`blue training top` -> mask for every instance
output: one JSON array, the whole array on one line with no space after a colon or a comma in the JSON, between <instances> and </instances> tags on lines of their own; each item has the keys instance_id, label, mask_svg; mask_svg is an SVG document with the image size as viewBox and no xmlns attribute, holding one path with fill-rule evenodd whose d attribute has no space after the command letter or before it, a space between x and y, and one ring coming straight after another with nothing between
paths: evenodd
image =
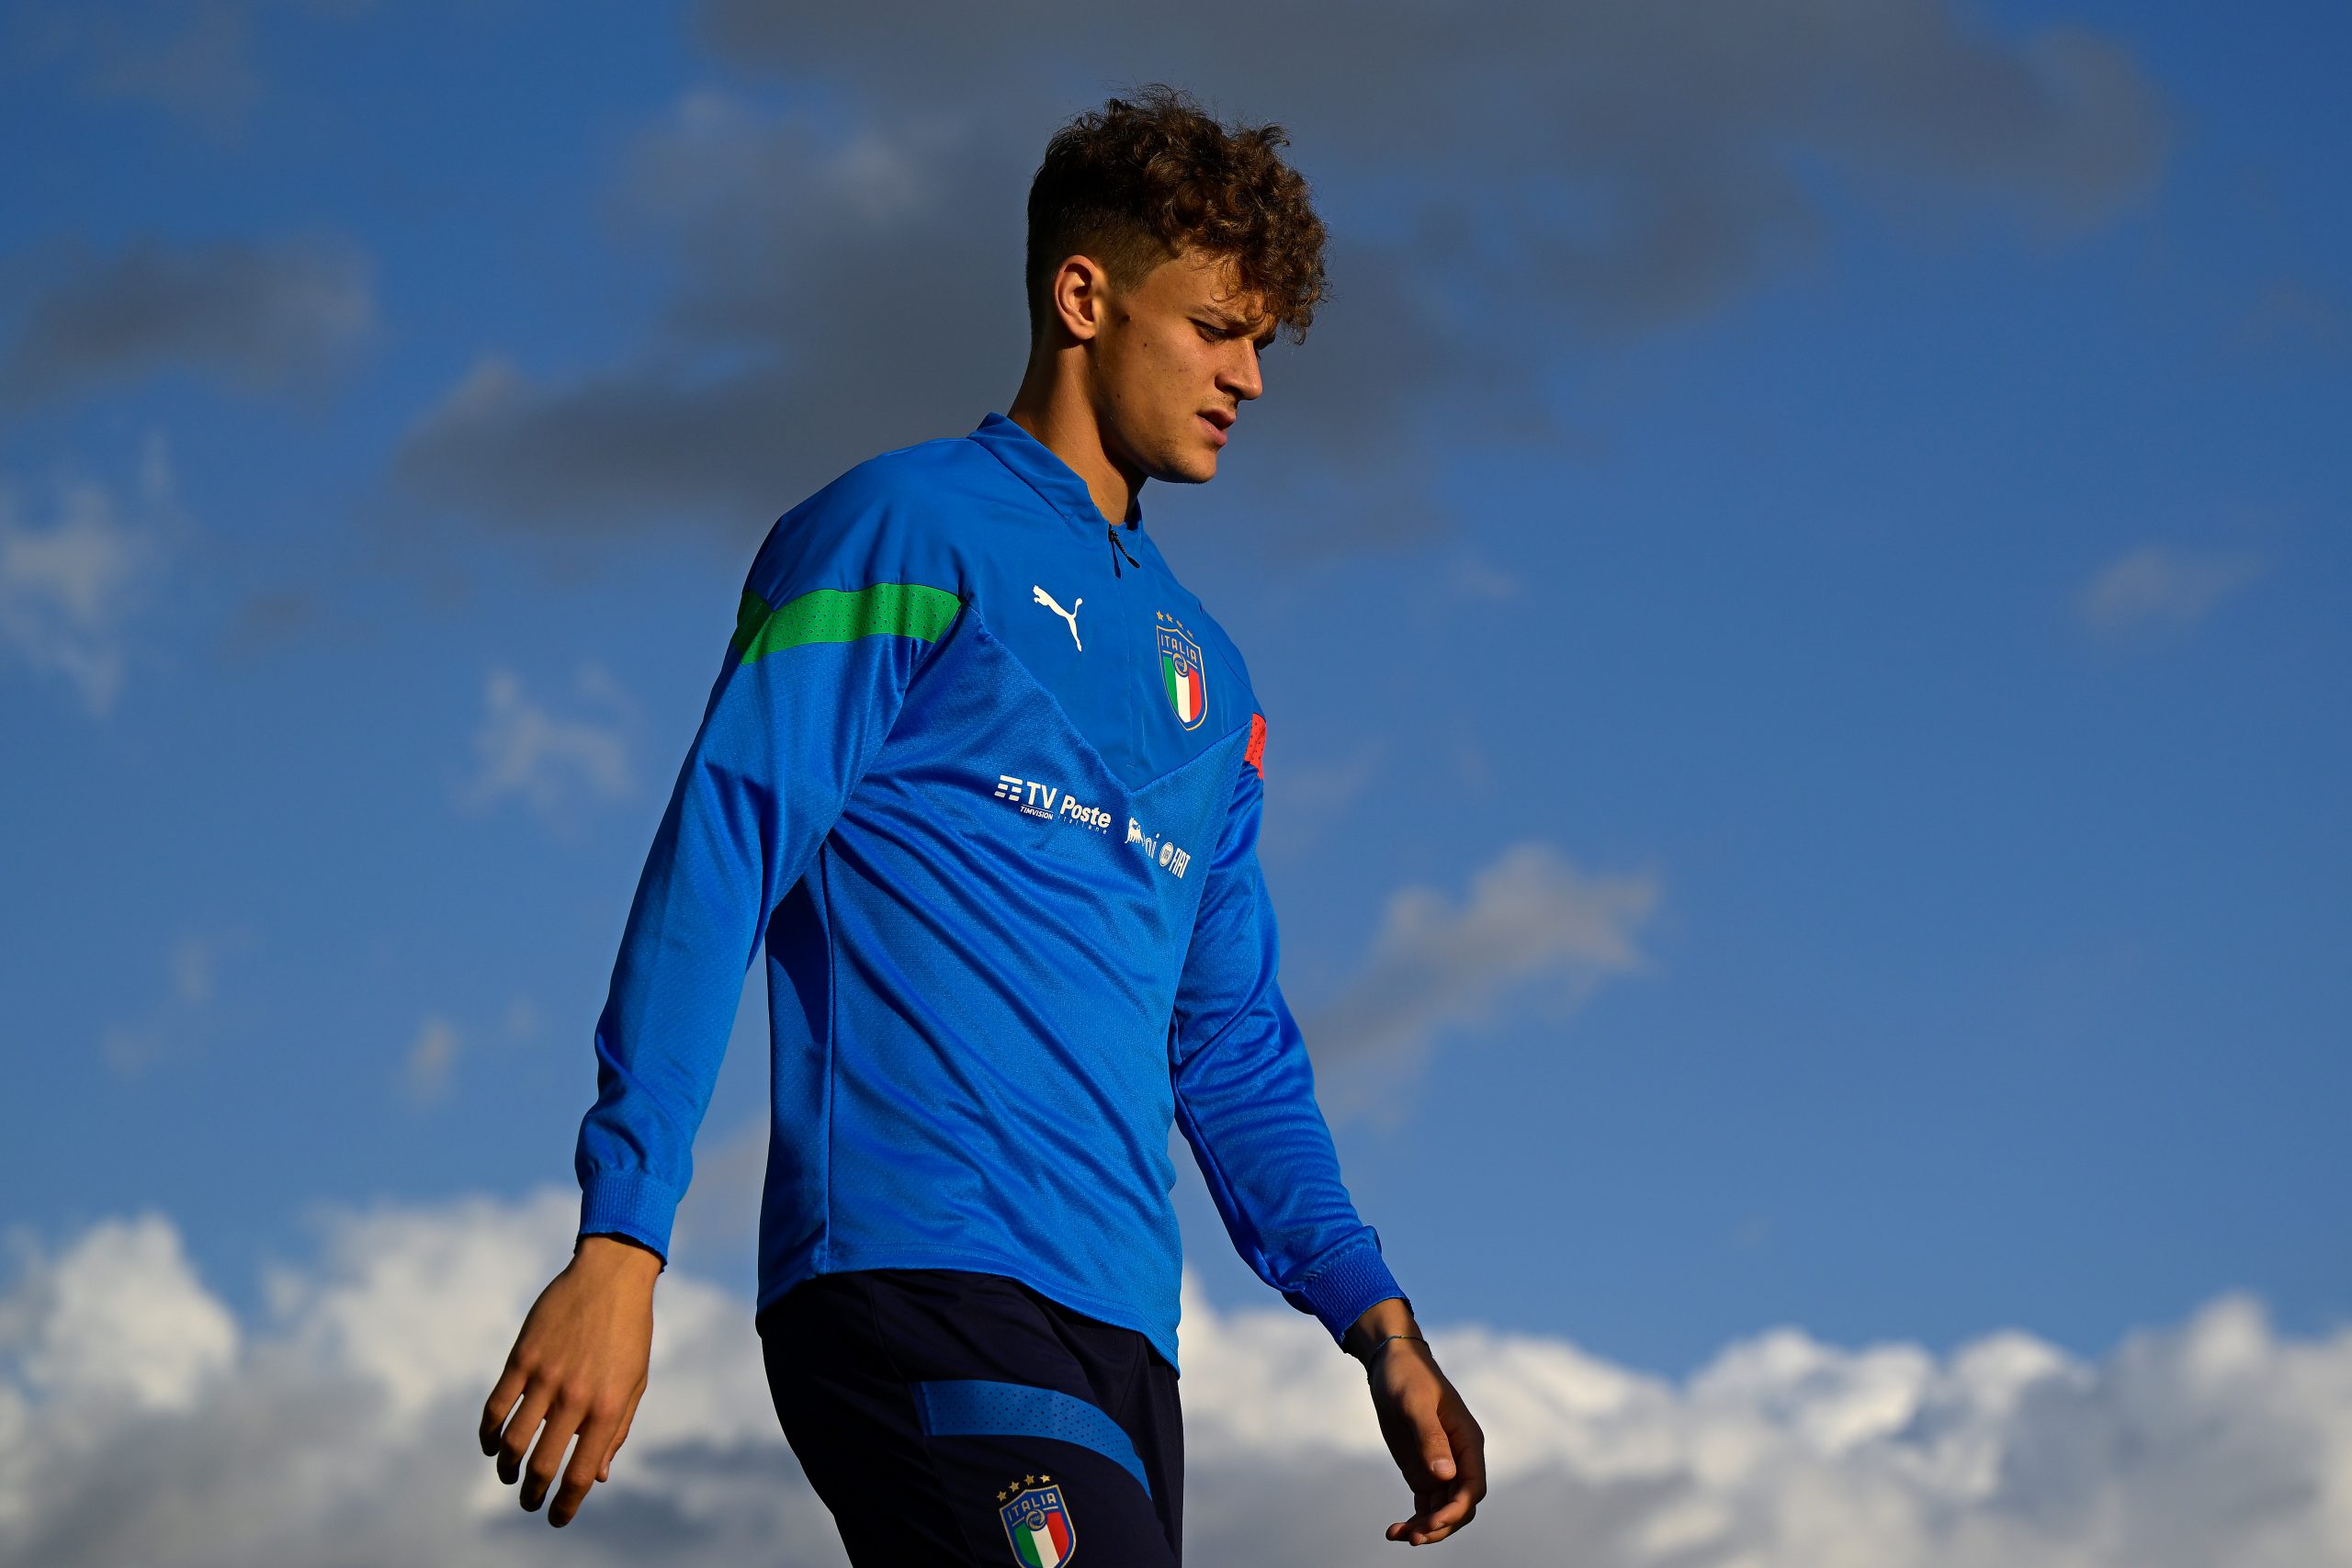
<instances>
[{"instance_id":1,"label":"blue training top","mask_svg":"<svg viewBox=\"0 0 2352 1568\"><path fill-rule=\"evenodd\" d=\"M991 412L969 435L925 441L861 462L780 518L751 566L735 631L636 889L596 1034L599 1092L576 1145L584 1233L622 1233L663 1254L750 961L765 947L772 1045L772 1129L761 1221L758 1307L815 1273L888 1267L958 1269L1009 1275L1076 1311L1139 1331L1174 1364L1182 1253L1167 1132L1181 1125L1237 1250L1261 1277L1338 1337L1372 1303L1402 1293L1343 1186L1301 1036L1276 983L1277 931L1257 858L1265 725L1239 654L1135 521L1110 525L1080 476L1016 423Z\"/></svg>"}]
</instances>

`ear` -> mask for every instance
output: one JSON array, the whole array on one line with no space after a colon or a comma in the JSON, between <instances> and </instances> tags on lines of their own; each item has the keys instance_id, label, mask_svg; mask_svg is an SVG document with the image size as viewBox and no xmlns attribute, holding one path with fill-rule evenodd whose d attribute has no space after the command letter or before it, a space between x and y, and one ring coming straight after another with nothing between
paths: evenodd
<instances>
[{"instance_id":1,"label":"ear","mask_svg":"<svg viewBox=\"0 0 2352 1568\"><path fill-rule=\"evenodd\" d=\"M1107 272L1096 262L1080 253L1064 258L1050 280L1050 297L1056 316L1070 337L1080 341L1090 341L1100 330L1109 286Z\"/></svg>"}]
</instances>

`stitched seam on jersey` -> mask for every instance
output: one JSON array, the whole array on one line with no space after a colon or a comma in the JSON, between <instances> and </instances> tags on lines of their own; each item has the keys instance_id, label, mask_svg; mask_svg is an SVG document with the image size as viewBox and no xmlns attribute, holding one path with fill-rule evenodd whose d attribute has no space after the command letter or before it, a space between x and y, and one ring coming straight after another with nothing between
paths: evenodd
<instances>
[{"instance_id":1,"label":"stitched seam on jersey","mask_svg":"<svg viewBox=\"0 0 2352 1568\"><path fill-rule=\"evenodd\" d=\"M835 1187L833 1178L838 1131L836 1117L841 991L838 974L838 926L831 905L831 843L833 832L830 827L814 857L819 875L819 892L824 905L827 978L826 1037L823 1053L824 1082L823 1096L824 1134L822 1168L820 1173L821 1230L810 1264L817 1273L829 1272L834 1228ZM858 772L841 805L843 811L877 761L904 714L909 692L916 676L961 620L967 603L957 598L955 611L937 637L920 644L904 682L898 684L896 705L866 766ZM745 593L746 601L758 603L756 594ZM745 664L754 656L746 653Z\"/></svg>"},{"instance_id":2,"label":"stitched seam on jersey","mask_svg":"<svg viewBox=\"0 0 2352 1568\"><path fill-rule=\"evenodd\" d=\"M1270 976L1266 982L1212 1034L1187 1053L1187 1062L1205 1052L1215 1049L1256 1007L1267 989L1275 983ZM1250 872L1255 888L1262 888L1262 873L1253 864ZM1194 922L1197 931L1197 906ZM1189 959L1189 942L1186 955Z\"/></svg>"},{"instance_id":3,"label":"stitched seam on jersey","mask_svg":"<svg viewBox=\"0 0 2352 1568\"><path fill-rule=\"evenodd\" d=\"M1054 692L1040 680L1006 640L997 636L976 608L967 605L967 618L986 631L989 637L1028 681L1031 686L1050 704L1077 743L1132 796L1140 795L1159 783L1202 762L1206 756L1238 735L1245 735L1250 728L1246 717L1240 726L1204 746L1200 752L1173 767L1140 783L1131 783L1122 770L1114 766L1081 728Z\"/></svg>"},{"instance_id":4,"label":"stitched seam on jersey","mask_svg":"<svg viewBox=\"0 0 2352 1568\"><path fill-rule=\"evenodd\" d=\"M819 889L825 914L825 928L828 1000L823 1063L824 1079L822 1105L825 1129L822 1167L820 1176L820 1232L812 1262L817 1272L824 1272L830 1260L833 1226L833 1173L837 1124L835 1119L836 1057L839 1033L839 987L837 967L837 926L831 905L831 861L828 841L820 843L818 853Z\"/></svg>"},{"instance_id":5,"label":"stitched seam on jersey","mask_svg":"<svg viewBox=\"0 0 2352 1568\"><path fill-rule=\"evenodd\" d=\"M985 451L989 457L1032 491L1057 516L1071 524L1081 526L1112 525L1090 499L1090 509L1094 514L1091 517L1081 517L1064 505L996 448L992 441L976 439L968 433L965 438Z\"/></svg>"},{"instance_id":6,"label":"stitched seam on jersey","mask_svg":"<svg viewBox=\"0 0 2352 1568\"><path fill-rule=\"evenodd\" d=\"M1209 753L1238 736L1246 736L1250 727L1247 714L1239 725L1203 747L1200 752L1161 773L1139 782L1130 782L1123 771L1114 766L1082 729L1057 694L1033 671L1004 638L997 636L973 604L967 601L956 625L968 621L984 630L989 639L1026 678L1031 685L1051 705L1077 743L1131 795L1137 795L1193 766L1198 765ZM947 639L944 635L918 658L926 663Z\"/></svg>"},{"instance_id":7,"label":"stitched seam on jersey","mask_svg":"<svg viewBox=\"0 0 2352 1568\"><path fill-rule=\"evenodd\" d=\"M1243 723L1204 748L1202 752L1157 776L1131 788L1131 793L1139 794L1202 761L1210 751L1231 744L1238 738L1246 738L1250 728L1246 716Z\"/></svg>"},{"instance_id":8,"label":"stitched seam on jersey","mask_svg":"<svg viewBox=\"0 0 2352 1568\"><path fill-rule=\"evenodd\" d=\"M1235 1186L1227 1174L1225 1164L1219 1157L1212 1141L1207 1138L1186 1096L1171 1079L1171 1089L1183 1119L1191 1125L1187 1139L1197 1159L1201 1159L1216 1185L1230 1198L1237 1196ZM1250 1250L1271 1268L1272 1260L1263 1243L1263 1235L1253 1222L1249 1226ZM1227 1205L1238 1217L1243 1214L1242 1205L1236 1201Z\"/></svg>"},{"instance_id":9,"label":"stitched seam on jersey","mask_svg":"<svg viewBox=\"0 0 2352 1568\"><path fill-rule=\"evenodd\" d=\"M1212 840L1211 863L1213 867L1216 851L1222 848L1224 834L1231 823L1234 813L1233 797L1239 781L1240 764L1238 761L1225 782L1224 795L1227 805ZM1182 977L1189 966L1192 946L1197 937L1200 908L1207 897L1208 878L1204 877L1193 903L1192 925L1188 928L1185 951L1177 966L1178 985L1182 988ZM1242 1015L1237 1013L1217 1034L1187 1055L1188 1058L1223 1036ZM1172 1075L1176 1064L1171 1056L1171 1089L1181 1099L1181 1090L1177 1090ZM1171 1026L1174 1021L1171 1009Z\"/></svg>"},{"instance_id":10,"label":"stitched seam on jersey","mask_svg":"<svg viewBox=\"0 0 2352 1568\"><path fill-rule=\"evenodd\" d=\"M1205 1172L1229 1195L1236 1190L1212 1143L1204 1136L1187 1136L1197 1159L1204 1157ZM1256 998L1235 1010L1222 1027L1186 1054L1186 1062L1197 1060L1231 1032L1255 1007ZM1201 1132L1199 1118L1177 1076L1178 1065L1171 1060L1170 1082L1171 1096L1181 1113L1195 1132ZM1233 812L1232 798L1239 781L1240 764L1237 759L1226 783L1227 816L1219 824L1217 844L1221 850L1224 831L1230 824ZM1261 1234L1254 1224L1250 1227L1252 1250L1270 1262ZM1185 956L1180 964L1179 975L1189 965L1192 940L1198 934L1199 903L1195 902L1193 935L1188 937ZM1251 874L1262 883L1262 874L1252 856ZM1204 878L1201 897L1204 901L1208 888ZM1239 1205L1234 1204L1234 1213L1240 1213Z\"/></svg>"},{"instance_id":11,"label":"stitched seam on jersey","mask_svg":"<svg viewBox=\"0 0 2352 1568\"><path fill-rule=\"evenodd\" d=\"M852 642L874 635L896 635L935 643L952 623L963 601L949 591L921 583L882 582L854 590L810 589L772 606L755 591L746 587L740 597L737 626L730 642L741 650L741 662L747 665L770 653L809 644Z\"/></svg>"}]
</instances>

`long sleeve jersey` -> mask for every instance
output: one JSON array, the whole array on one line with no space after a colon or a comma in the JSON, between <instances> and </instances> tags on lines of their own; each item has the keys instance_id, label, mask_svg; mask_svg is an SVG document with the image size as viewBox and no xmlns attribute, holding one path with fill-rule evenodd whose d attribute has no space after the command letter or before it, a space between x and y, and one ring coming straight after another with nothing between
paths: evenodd
<instances>
[{"instance_id":1,"label":"long sleeve jersey","mask_svg":"<svg viewBox=\"0 0 2352 1568\"><path fill-rule=\"evenodd\" d=\"M772 1055L772 1125L760 1224L759 1308L814 1274L873 1267L941 1268L1007 1274L1074 1310L1137 1331L1175 1364L1182 1249L1168 1131L1182 1128L1236 1249L1260 1277L1338 1337L1373 1303L1403 1294L1344 1188L1300 1032L1277 985L1277 930L1257 857L1266 725L1239 654L1134 519L1111 525L1077 473L1016 423L991 412L968 435L926 441L861 462L777 520L752 562L729 643L637 886L595 1035L599 1091L577 1139L582 1234L621 1233L663 1253L749 965L764 951Z\"/></svg>"}]
</instances>

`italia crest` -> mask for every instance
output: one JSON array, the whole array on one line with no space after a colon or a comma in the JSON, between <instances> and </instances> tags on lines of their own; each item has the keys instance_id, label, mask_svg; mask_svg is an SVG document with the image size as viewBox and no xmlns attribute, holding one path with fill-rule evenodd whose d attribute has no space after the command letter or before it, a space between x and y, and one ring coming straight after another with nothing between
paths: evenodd
<instances>
[{"instance_id":1,"label":"italia crest","mask_svg":"<svg viewBox=\"0 0 2352 1568\"><path fill-rule=\"evenodd\" d=\"M1205 714L1205 674L1200 648L1176 619L1163 611L1156 613L1159 664L1168 698L1181 725L1187 729L1198 728Z\"/></svg>"},{"instance_id":2,"label":"italia crest","mask_svg":"<svg viewBox=\"0 0 2352 1568\"><path fill-rule=\"evenodd\" d=\"M1027 1568L1056 1568L1070 1560L1076 1548L1075 1529L1058 1485L1037 1483L1037 1477L1013 1482L1010 1501L1001 1504L1000 1514L1016 1561ZM1049 1474L1042 1482L1051 1483Z\"/></svg>"}]
</instances>

